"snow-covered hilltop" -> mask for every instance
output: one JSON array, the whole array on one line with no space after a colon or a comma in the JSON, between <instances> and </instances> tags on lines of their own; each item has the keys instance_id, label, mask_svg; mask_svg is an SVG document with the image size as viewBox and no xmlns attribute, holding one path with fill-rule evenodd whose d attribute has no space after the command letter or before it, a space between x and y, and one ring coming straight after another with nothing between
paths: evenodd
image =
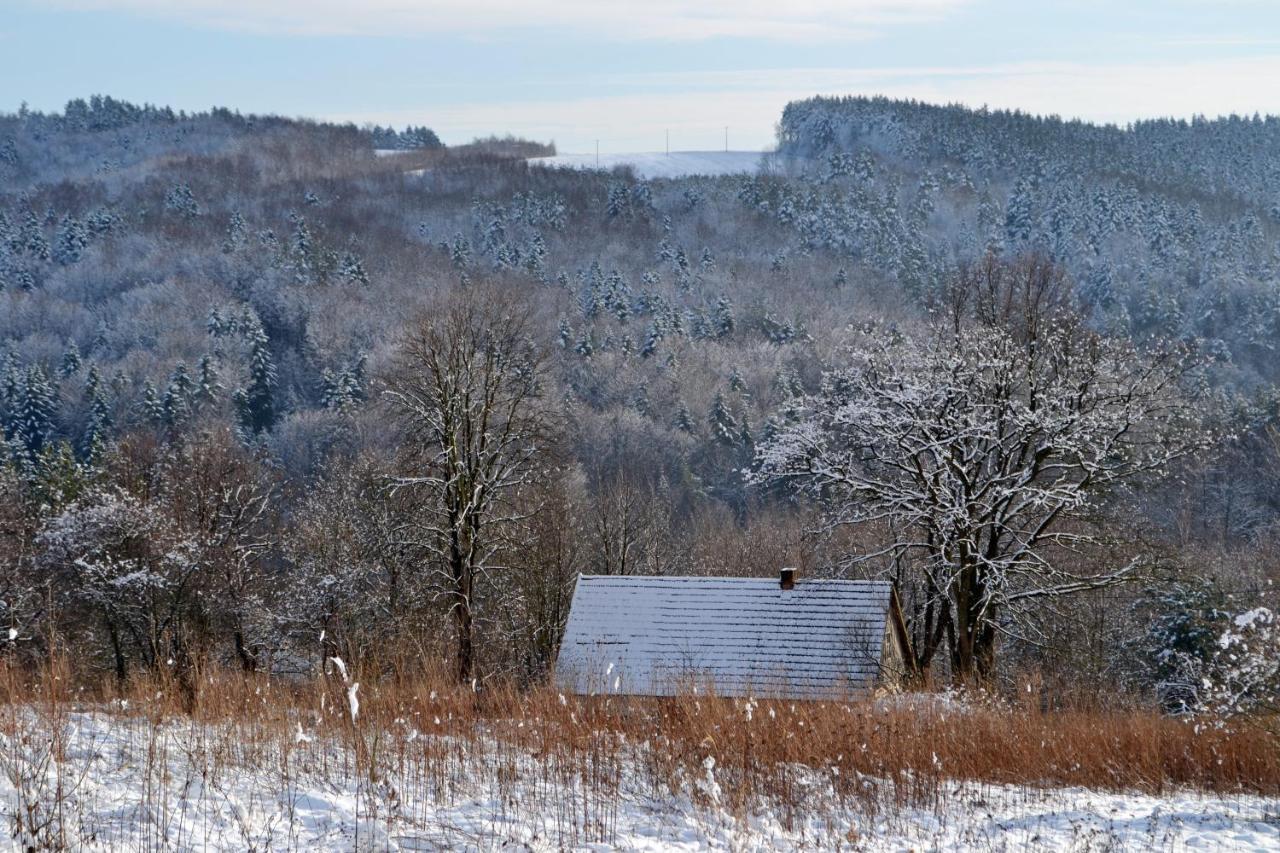
<instances>
[{"instance_id":1,"label":"snow-covered hilltop","mask_svg":"<svg viewBox=\"0 0 1280 853\"><path fill-rule=\"evenodd\" d=\"M555 156L531 158L529 162L535 165L558 168L611 170L618 167L631 167L641 179L750 174L767 169L776 163L775 154L756 151L676 151L668 153L660 152L561 154Z\"/></svg>"}]
</instances>

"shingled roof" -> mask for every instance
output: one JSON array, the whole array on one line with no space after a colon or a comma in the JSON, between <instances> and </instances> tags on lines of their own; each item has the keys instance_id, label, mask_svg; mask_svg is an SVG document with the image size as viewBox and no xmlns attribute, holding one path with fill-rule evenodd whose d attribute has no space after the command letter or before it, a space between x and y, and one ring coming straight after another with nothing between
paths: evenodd
<instances>
[{"instance_id":1,"label":"shingled roof","mask_svg":"<svg viewBox=\"0 0 1280 853\"><path fill-rule=\"evenodd\" d=\"M886 665L886 636L900 654L891 585L882 581L804 580L787 589L774 579L709 577L580 575L557 662L557 681L562 689L582 694L672 695L699 687L721 694L817 698L845 695L875 686Z\"/></svg>"}]
</instances>

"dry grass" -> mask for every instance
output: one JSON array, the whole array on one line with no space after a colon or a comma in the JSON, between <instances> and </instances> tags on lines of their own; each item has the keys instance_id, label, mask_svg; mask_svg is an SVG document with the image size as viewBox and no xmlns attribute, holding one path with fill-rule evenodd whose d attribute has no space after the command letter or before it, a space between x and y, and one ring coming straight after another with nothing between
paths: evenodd
<instances>
[{"instance_id":1,"label":"dry grass","mask_svg":"<svg viewBox=\"0 0 1280 853\"><path fill-rule=\"evenodd\" d=\"M360 714L350 715L347 683L338 675L298 683L222 671L201 674L197 707L187 716L178 685L164 676L73 687L56 665L32 678L11 670L0 673L0 732L6 744L37 740L34 731L59 733L68 714L86 712L119 716L129 726L137 753L148 755L146 779L155 776L153 813L161 813L172 767L163 754L180 742L190 765L210 779L249 768L269 768L285 787L298 784L301 770L327 778L360 779L361 817L429 821L427 804L464 800L480 779L500 803L533 811L552 826L560 845L611 840L624 779L659 797L679 790L714 798L716 806L738 817L769 809L788 827L813 820L816 803L806 795L816 772L830 790L824 804L876 815L900 806L940 808L952 781L1161 792L1187 787L1217 794L1280 795L1280 745L1260 727L1198 725L1143 711L1041 710L1038 702L1024 706L963 704L936 699L818 703L690 697L665 700L563 696L550 687L526 691L500 685L473 692L438 678L378 678L352 671L350 681L359 683ZM26 764L57 763L62 744L55 734L37 755L0 754L0 768L25 788L29 814L16 816L28 839L66 830L53 813L75 786ZM714 795L698 792L708 758L713 758L719 789Z\"/></svg>"}]
</instances>

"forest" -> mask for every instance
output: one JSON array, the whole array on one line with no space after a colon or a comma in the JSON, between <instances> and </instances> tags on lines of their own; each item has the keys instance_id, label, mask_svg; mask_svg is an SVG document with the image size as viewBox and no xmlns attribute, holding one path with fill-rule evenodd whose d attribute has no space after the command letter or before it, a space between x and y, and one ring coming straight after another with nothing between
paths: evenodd
<instances>
[{"instance_id":1,"label":"forest","mask_svg":"<svg viewBox=\"0 0 1280 853\"><path fill-rule=\"evenodd\" d=\"M462 685L538 685L553 664L575 577L580 573L771 575L790 565L806 576L892 578L902 598L920 683L1015 691L1033 674L1048 704L1080 691L1177 713L1274 711L1280 683L1280 358L1280 117L1237 117L1111 125L871 97L793 101L779 119L777 159L760 173L644 180L628 170L581 171L530 166L549 144L499 137L446 147L430 129L342 125L216 110L193 114L95 96L54 112L0 113L0 426L0 651L19 667L36 668L63 649L82 680L169 673L192 708L211 669L307 676L339 657L378 675L440 670Z\"/></svg>"}]
</instances>

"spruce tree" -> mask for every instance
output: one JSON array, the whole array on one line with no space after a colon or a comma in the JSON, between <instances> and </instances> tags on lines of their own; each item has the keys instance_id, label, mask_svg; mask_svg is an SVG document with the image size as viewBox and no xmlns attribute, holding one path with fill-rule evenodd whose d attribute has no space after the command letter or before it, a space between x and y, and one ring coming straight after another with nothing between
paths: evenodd
<instances>
[{"instance_id":1,"label":"spruce tree","mask_svg":"<svg viewBox=\"0 0 1280 853\"><path fill-rule=\"evenodd\" d=\"M214 403L223 389L218 376L217 369L212 356L206 355L201 358L199 365L195 388L193 394L193 400L197 408Z\"/></svg>"},{"instance_id":2,"label":"spruce tree","mask_svg":"<svg viewBox=\"0 0 1280 853\"><path fill-rule=\"evenodd\" d=\"M51 438L58 406L57 393L42 367L37 364L27 368L23 381L17 427L23 443L32 456L38 453Z\"/></svg>"},{"instance_id":3,"label":"spruce tree","mask_svg":"<svg viewBox=\"0 0 1280 853\"><path fill-rule=\"evenodd\" d=\"M276 369L271 356L269 340L260 323L254 322L245 331L249 352L249 375L247 385L236 392L236 401L241 426L247 434L256 434L270 429L275 421L273 394L277 380Z\"/></svg>"},{"instance_id":4,"label":"spruce tree","mask_svg":"<svg viewBox=\"0 0 1280 853\"><path fill-rule=\"evenodd\" d=\"M64 266L73 264L79 261L89 241L89 235L83 223L78 219L68 215L63 218L55 235L55 241L52 253L53 259L59 264Z\"/></svg>"},{"instance_id":5,"label":"spruce tree","mask_svg":"<svg viewBox=\"0 0 1280 853\"><path fill-rule=\"evenodd\" d=\"M91 458L97 449L105 443L114 421L110 404L96 365L90 365L86 377L84 394L89 403L89 417L82 443L81 450L85 458Z\"/></svg>"},{"instance_id":6,"label":"spruce tree","mask_svg":"<svg viewBox=\"0 0 1280 853\"><path fill-rule=\"evenodd\" d=\"M728 297L722 295L717 300L713 319L716 337L725 337L734 331L735 325L732 304Z\"/></svg>"},{"instance_id":7,"label":"spruce tree","mask_svg":"<svg viewBox=\"0 0 1280 853\"><path fill-rule=\"evenodd\" d=\"M225 238L222 245L222 252L230 254L244 246L247 240L247 226L244 218L238 210L231 213Z\"/></svg>"},{"instance_id":8,"label":"spruce tree","mask_svg":"<svg viewBox=\"0 0 1280 853\"><path fill-rule=\"evenodd\" d=\"M683 400L678 402L673 424L676 428L691 435L696 433L696 426L690 410Z\"/></svg>"},{"instance_id":9,"label":"spruce tree","mask_svg":"<svg viewBox=\"0 0 1280 853\"><path fill-rule=\"evenodd\" d=\"M708 417L712 438L718 443L731 447L736 445L738 438L739 427L733 415L729 409L722 393L717 390Z\"/></svg>"},{"instance_id":10,"label":"spruce tree","mask_svg":"<svg viewBox=\"0 0 1280 853\"><path fill-rule=\"evenodd\" d=\"M140 405L140 412L146 421L154 425L162 424L165 420L165 411L163 403L158 394L156 387L152 381L148 380L144 382L142 399Z\"/></svg>"},{"instance_id":11,"label":"spruce tree","mask_svg":"<svg viewBox=\"0 0 1280 853\"><path fill-rule=\"evenodd\" d=\"M192 219L199 215L199 206L189 185L184 182L171 187L165 195L164 204L165 209L186 219Z\"/></svg>"},{"instance_id":12,"label":"spruce tree","mask_svg":"<svg viewBox=\"0 0 1280 853\"><path fill-rule=\"evenodd\" d=\"M369 285L369 277L359 256L352 251L349 250L343 253L338 269L341 276L348 282L363 285Z\"/></svg>"},{"instance_id":13,"label":"spruce tree","mask_svg":"<svg viewBox=\"0 0 1280 853\"><path fill-rule=\"evenodd\" d=\"M59 372L63 378L69 378L79 371L82 365L82 358L78 347L73 341L64 353L60 363Z\"/></svg>"},{"instance_id":14,"label":"spruce tree","mask_svg":"<svg viewBox=\"0 0 1280 853\"><path fill-rule=\"evenodd\" d=\"M48 261L51 256L50 246L44 235L44 229L39 219L33 211L28 210L21 226L18 239L20 249L24 254L41 261Z\"/></svg>"}]
</instances>

